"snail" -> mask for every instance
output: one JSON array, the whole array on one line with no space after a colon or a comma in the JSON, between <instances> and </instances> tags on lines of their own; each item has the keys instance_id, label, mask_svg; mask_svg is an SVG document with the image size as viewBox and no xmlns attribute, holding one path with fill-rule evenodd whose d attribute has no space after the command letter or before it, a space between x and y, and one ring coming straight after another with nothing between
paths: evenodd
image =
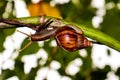
<instances>
[{"instance_id":1,"label":"snail","mask_svg":"<svg viewBox=\"0 0 120 80\"><path fill-rule=\"evenodd\" d=\"M83 32L81 29L76 27L76 26L69 24L67 24L63 23L61 19L57 19L57 18L53 20L54 19L46 18L45 16L41 16L40 18L39 16L39 20L40 24L37 25L27 24L14 20L0 19L0 23L1 22L13 25L20 27L24 26L28 26L27 27L32 29L35 30L35 33L30 35L20 31L18 31L28 36L29 38L30 36L30 40L31 40L29 44L25 46L22 50L29 46L32 42L37 41L44 41L44 40L52 38L52 37L55 38L56 41L59 46L66 50L71 52L74 51L84 48L91 46L92 46L92 44L93 42L88 40L88 39L84 37Z\"/></svg>"},{"instance_id":2,"label":"snail","mask_svg":"<svg viewBox=\"0 0 120 80\"><path fill-rule=\"evenodd\" d=\"M80 33L79 33L74 29L71 27L73 25L66 25L62 27L58 29L57 29L54 36L56 40L58 45L64 49L71 52L74 51L88 47L92 45L92 42L88 40L88 39L83 36L83 33L80 29Z\"/></svg>"},{"instance_id":3,"label":"snail","mask_svg":"<svg viewBox=\"0 0 120 80\"><path fill-rule=\"evenodd\" d=\"M53 29L49 30L45 29L46 30L40 31L38 34L37 32L34 34L29 35L22 32L20 33L22 33L29 36L32 42L33 41L42 41L48 39L52 37L54 37L58 45L64 49L65 50L71 52L81 49L86 48L90 46L92 46L92 42L88 40L88 39L83 36L83 34L82 30L76 27L77 26L69 25L65 25L56 29Z\"/></svg>"}]
</instances>

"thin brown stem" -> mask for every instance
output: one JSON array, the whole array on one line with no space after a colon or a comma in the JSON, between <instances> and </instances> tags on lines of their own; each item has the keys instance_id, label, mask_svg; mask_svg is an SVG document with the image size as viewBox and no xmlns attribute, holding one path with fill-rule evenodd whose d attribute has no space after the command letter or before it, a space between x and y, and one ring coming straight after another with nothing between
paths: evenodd
<instances>
[{"instance_id":1,"label":"thin brown stem","mask_svg":"<svg viewBox=\"0 0 120 80\"><path fill-rule=\"evenodd\" d=\"M30 24L26 24L19 21L7 19L2 19L1 17L0 22L1 23L5 23L11 25L15 25L11 27L8 27L9 28L13 28L24 27L28 27L33 29L35 26L36 25ZM3 29L8 28L6 27L2 27Z\"/></svg>"}]
</instances>

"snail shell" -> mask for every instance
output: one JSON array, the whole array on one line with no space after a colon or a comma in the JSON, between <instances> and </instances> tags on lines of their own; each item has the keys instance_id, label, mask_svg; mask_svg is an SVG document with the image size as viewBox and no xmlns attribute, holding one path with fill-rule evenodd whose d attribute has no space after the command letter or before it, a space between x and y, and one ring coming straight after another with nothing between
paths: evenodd
<instances>
[{"instance_id":1,"label":"snail shell","mask_svg":"<svg viewBox=\"0 0 120 80\"><path fill-rule=\"evenodd\" d=\"M57 30L56 31L54 36L59 46L60 46L64 49L71 52L74 51L84 48L88 47L92 45L92 42L91 41L87 41L89 40L83 36L82 32L79 33L74 29L68 25L66 25L62 27ZM80 31L82 31L81 29Z\"/></svg>"}]
</instances>

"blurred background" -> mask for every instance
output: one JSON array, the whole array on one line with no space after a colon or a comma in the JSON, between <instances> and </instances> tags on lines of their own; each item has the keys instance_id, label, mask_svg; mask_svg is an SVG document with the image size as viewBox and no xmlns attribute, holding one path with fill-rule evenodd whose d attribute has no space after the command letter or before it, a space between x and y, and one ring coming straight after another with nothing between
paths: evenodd
<instances>
[{"instance_id":1,"label":"blurred background","mask_svg":"<svg viewBox=\"0 0 120 80\"><path fill-rule=\"evenodd\" d=\"M82 49L74 52L67 52L62 49L58 47L54 39L50 39L45 41L36 42L31 45L27 48L21 52L17 51L24 47L28 42L29 44L29 39L27 36L16 31L16 29L0 29L0 80L120 80L120 52L119 52L108 47L104 45L100 45L94 44L93 46L86 49ZM1 0L0 3L0 18L14 18L45 15L54 17L61 18L67 21L71 21L85 26L97 29L107 34L120 41L120 34L119 36L120 28L120 0L5 0ZM30 29L26 28L19 28L18 30L29 34L33 32L35 32Z\"/></svg>"}]
</instances>

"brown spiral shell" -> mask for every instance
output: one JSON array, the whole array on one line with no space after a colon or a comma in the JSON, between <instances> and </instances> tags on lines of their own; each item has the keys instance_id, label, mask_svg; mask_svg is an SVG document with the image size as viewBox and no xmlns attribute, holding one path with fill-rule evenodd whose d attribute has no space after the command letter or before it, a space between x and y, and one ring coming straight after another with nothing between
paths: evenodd
<instances>
[{"instance_id":1,"label":"brown spiral shell","mask_svg":"<svg viewBox=\"0 0 120 80\"><path fill-rule=\"evenodd\" d=\"M71 52L74 51L84 48L88 47L92 45L92 42L88 40L88 39L83 36L84 35L80 33L82 32L79 33L74 29L73 28L68 26L69 25L66 25L62 27L57 30L56 31L54 36L59 46L60 46L64 49Z\"/></svg>"}]
</instances>

